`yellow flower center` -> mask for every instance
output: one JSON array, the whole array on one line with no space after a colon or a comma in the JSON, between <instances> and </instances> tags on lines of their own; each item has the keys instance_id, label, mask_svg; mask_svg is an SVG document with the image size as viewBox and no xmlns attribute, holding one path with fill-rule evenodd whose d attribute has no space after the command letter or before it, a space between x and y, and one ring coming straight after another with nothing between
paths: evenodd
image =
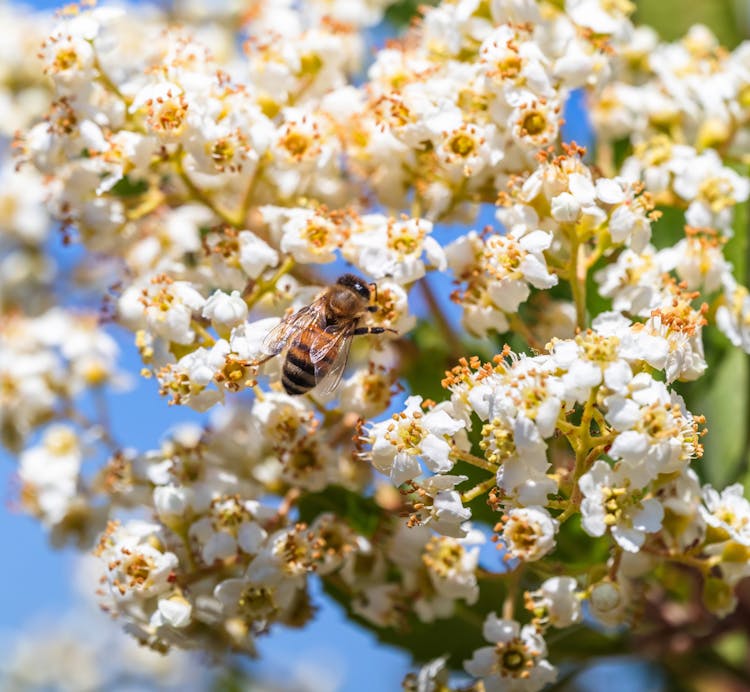
<instances>
[{"instance_id":1,"label":"yellow flower center","mask_svg":"<svg viewBox=\"0 0 750 692\"><path fill-rule=\"evenodd\" d=\"M455 133L448 141L447 147L452 153L464 158L465 158L474 153L477 147L474 138L466 132Z\"/></svg>"},{"instance_id":2,"label":"yellow flower center","mask_svg":"<svg viewBox=\"0 0 750 692\"><path fill-rule=\"evenodd\" d=\"M521 131L532 136L537 136L545 132L547 125L547 121L545 115L539 111L531 111L524 115L521 124Z\"/></svg>"}]
</instances>

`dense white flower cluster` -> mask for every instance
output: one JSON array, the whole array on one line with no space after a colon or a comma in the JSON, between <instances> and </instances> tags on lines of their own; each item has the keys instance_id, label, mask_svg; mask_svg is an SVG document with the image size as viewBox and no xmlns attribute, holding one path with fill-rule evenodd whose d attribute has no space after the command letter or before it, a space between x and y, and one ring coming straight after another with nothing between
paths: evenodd
<instances>
[{"instance_id":1,"label":"dense white flower cluster","mask_svg":"<svg viewBox=\"0 0 750 692\"><path fill-rule=\"evenodd\" d=\"M451 394L450 400L422 411L418 401L407 402L406 410L383 422L374 424L367 433L373 464L416 494L420 503L438 507L439 496L432 497L429 488L448 487L455 500L473 499L473 491L463 494L454 488L467 478L454 475L457 467L467 463L495 474L477 488L495 488L489 502L501 517L494 529L506 560L529 563L555 553L557 531L575 513L580 513L582 530L593 538L610 536L613 554L621 565L606 587L618 594L616 606L606 607L600 618L605 625L626 622L633 607L632 579L647 579L656 555L681 562L684 549L708 571L714 565L712 592L705 597L713 612L726 613L733 609L732 587L750 573L746 530L750 507L738 484L720 494L696 481L689 464L702 455L700 417L693 416L676 393L644 369L665 370L670 346L666 339L647 332L640 323L630 323L618 313L603 313L593 321L593 328L569 340L552 340L548 353L530 357L506 351L492 363L463 362L442 382ZM580 581L580 577L530 595L530 608L543 623L565 628L580 619L579 599L590 599L593 614L600 617L595 595L601 587L596 581ZM500 672L500 678L517 676L525 669L531 690L535 674L547 676L545 660L536 674L536 657L542 658L546 647L535 629L508 622L506 636L516 651L531 647L521 658L524 668ZM465 669L480 678L499 674L491 656L504 657L492 649L478 650ZM460 511L461 501L448 523L432 523L432 529L449 536L466 529L470 513ZM461 441L472 424L481 437L482 456L474 456ZM645 555L647 567L635 573L623 569L626 555ZM427 523L423 509L412 514L410 523ZM719 567L713 556L738 554ZM661 545L679 546L677 553L662 553ZM571 599L566 605L547 601L554 596ZM569 444L567 455L559 449L560 438ZM498 634L486 635L492 641L506 641ZM721 524L720 537L710 530Z\"/></svg>"},{"instance_id":2,"label":"dense white flower cluster","mask_svg":"<svg viewBox=\"0 0 750 692\"><path fill-rule=\"evenodd\" d=\"M69 7L52 22L31 23L3 8L12 36L0 52L0 98L17 133L15 157L0 168L0 440L19 457L20 505L40 519L55 541L98 547L102 603L137 640L159 651L175 648L254 654L256 640L277 624L300 627L313 617L312 578L377 632L432 632L462 613L477 632L470 650L436 659L408 682L412 690L448 689L446 666L461 664L484 690L539 690L556 678L556 650L545 633L590 621L606 626L633 624L650 592L664 598L663 569L686 566L700 579L705 609L721 617L734 611L738 583L750 574L750 504L737 484L718 490L702 481L704 421L681 386L711 375L703 337L716 328L750 354L750 297L728 253L750 182L732 162L747 157L747 44L727 53L703 27L671 46L629 22L630 3L593 0L450 0L425 10L407 35L377 51L367 67L367 28L378 24L391 0L322 0L208 4L178 1L170 16L149 8ZM101 404L124 380L109 322L126 332L141 357L141 376L172 403L211 413L204 424L174 429L159 448L144 452L114 439ZM586 89L599 143L594 161L579 144L560 142L564 107L573 89ZM454 325L435 286L457 303L462 325L485 358L463 356L470 343ZM79 264L50 249L53 222L83 257ZM478 211L491 205L497 224L476 229ZM446 362L456 363L443 379L444 401L432 400ZM105 448L107 461L97 472L83 468ZM499 549L494 561L479 556L488 538ZM34 35L41 46L33 59L24 46ZM507 334L513 347L498 348L495 334ZM464 224L447 237L440 221Z\"/></svg>"},{"instance_id":3,"label":"dense white flower cluster","mask_svg":"<svg viewBox=\"0 0 750 692\"><path fill-rule=\"evenodd\" d=\"M299 626L310 618L308 578L316 573L346 590L358 615L380 626L397 624L411 613L424 622L451 615L457 600L473 605L478 596L477 568L482 532L473 532L462 538L438 537L428 528L409 529L388 518L374 535L366 536L334 513L319 513L311 524L292 520L289 503L301 490L321 490L331 482L360 493L368 479L351 460L336 457L331 446L313 436L318 426L312 412L287 395L269 396L252 413L239 409L217 421L207 430L183 427L159 449L142 456L122 455L112 458L102 478L110 496L118 506L150 506L157 521L130 520L109 525L96 550L106 568L100 597L109 612L127 617L129 630L141 641L159 650L171 645L221 652L224 646L253 653L255 638L276 621ZM283 503L275 509L260 502L264 496L282 487L290 488Z\"/></svg>"},{"instance_id":4,"label":"dense white flower cluster","mask_svg":"<svg viewBox=\"0 0 750 692\"><path fill-rule=\"evenodd\" d=\"M403 207L414 189L414 201L432 217L453 216L468 204L493 200L510 176L534 167L535 153L558 139L563 104L570 90L585 84L593 85L606 76L608 60L600 45L582 30L588 19L551 8L546 12L534 2L485 2L461 0L442 4L427 14L414 40L380 50L368 73L367 91L350 105L352 125L346 133L355 170L388 206Z\"/></svg>"},{"instance_id":5,"label":"dense white flower cluster","mask_svg":"<svg viewBox=\"0 0 750 692\"><path fill-rule=\"evenodd\" d=\"M599 135L606 140L627 137L635 144L643 144L642 154L651 157L655 172L671 158L671 144L690 144L702 151L712 149L742 156L746 154L748 132L747 127L748 46L745 42L731 52L722 46L707 27L698 25L691 28L683 39L671 44L660 43L656 32L648 27L638 27L628 47L611 64L615 76L592 103L592 116ZM667 148L647 144L653 136ZM669 140L658 135L669 132ZM709 153L708 159L714 159L714 153Z\"/></svg>"}]
</instances>

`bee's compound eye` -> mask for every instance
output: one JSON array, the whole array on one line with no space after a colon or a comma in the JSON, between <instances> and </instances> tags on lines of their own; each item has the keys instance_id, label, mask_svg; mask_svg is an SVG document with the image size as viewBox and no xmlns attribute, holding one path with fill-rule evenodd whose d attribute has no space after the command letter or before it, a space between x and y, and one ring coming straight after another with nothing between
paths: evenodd
<instances>
[{"instance_id":1,"label":"bee's compound eye","mask_svg":"<svg viewBox=\"0 0 750 692\"><path fill-rule=\"evenodd\" d=\"M363 297L364 299L369 301L371 293L369 285L358 277L352 274L346 274L338 278L337 283L349 287Z\"/></svg>"},{"instance_id":2,"label":"bee's compound eye","mask_svg":"<svg viewBox=\"0 0 750 692\"><path fill-rule=\"evenodd\" d=\"M361 296L367 300L371 299L370 298L370 291L369 286L358 281L354 286L354 288Z\"/></svg>"}]
</instances>

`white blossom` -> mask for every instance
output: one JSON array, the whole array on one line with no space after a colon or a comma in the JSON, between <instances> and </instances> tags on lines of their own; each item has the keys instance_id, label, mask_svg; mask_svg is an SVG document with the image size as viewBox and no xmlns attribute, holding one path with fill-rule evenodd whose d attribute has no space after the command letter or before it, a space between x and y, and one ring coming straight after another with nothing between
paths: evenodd
<instances>
[{"instance_id":1,"label":"white blossom","mask_svg":"<svg viewBox=\"0 0 750 692\"><path fill-rule=\"evenodd\" d=\"M604 460L597 460L589 471L580 478L579 484L583 497L581 505L582 525L585 531L591 536L602 536L609 530L620 547L629 552L638 552L644 543L647 533L654 533L660 529L664 513L660 502L654 498L644 498L637 487L631 488L626 472L622 467L611 468Z\"/></svg>"},{"instance_id":2,"label":"white blossom","mask_svg":"<svg viewBox=\"0 0 750 692\"><path fill-rule=\"evenodd\" d=\"M542 583L539 589L530 594L531 602L534 607L535 614L541 612L543 620L558 628L566 628L582 620L581 600L576 581L573 577L566 576L550 577Z\"/></svg>"},{"instance_id":3,"label":"white blossom","mask_svg":"<svg viewBox=\"0 0 750 692\"><path fill-rule=\"evenodd\" d=\"M547 650L544 638L530 625L520 626L517 621L500 619L493 612L487 616L483 629L484 638L495 645L475 650L471 659L464 662L464 668L469 674L481 679L487 692L498 692L509 690L535 692L556 679L556 670L545 658Z\"/></svg>"},{"instance_id":4,"label":"white blossom","mask_svg":"<svg viewBox=\"0 0 750 692\"><path fill-rule=\"evenodd\" d=\"M407 398L405 410L384 421L374 424L369 431L368 438L372 444L372 463L382 473L386 474L398 485L421 474L420 458L428 469L436 473L445 473L451 470L454 463L451 457L451 438L466 425L462 420L457 420L451 416L450 407L437 407L426 412L422 410L422 396L415 396Z\"/></svg>"},{"instance_id":5,"label":"white blossom","mask_svg":"<svg viewBox=\"0 0 750 692\"><path fill-rule=\"evenodd\" d=\"M502 530L502 538L509 557L516 558L526 562L532 562L540 559L555 548L555 537L558 527L558 522L550 516L545 508L532 506L511 509L503 519Z\"/></svg>"}]
</instances>

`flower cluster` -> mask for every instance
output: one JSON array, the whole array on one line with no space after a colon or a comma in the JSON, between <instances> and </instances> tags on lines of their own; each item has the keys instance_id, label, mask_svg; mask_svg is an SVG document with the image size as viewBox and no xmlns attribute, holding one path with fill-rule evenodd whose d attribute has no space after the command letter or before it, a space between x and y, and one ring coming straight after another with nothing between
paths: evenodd
<instances>
[{"instance_id":1,"label":"flower cluster","mask_svg":"<svg viewBox=\"0 0 750 692\"><path fill-rule=\"evenodd\" d=\"M580 600L589 599L592 614L606 624L627 623L635 608L635 583L655 578L652 570L662 561L698 565L706 578L704 601L713 612L724 615L734 609L733 587L750 573L747 530L750 507L738 484L720 493L699 483L690 463L702 456L700 419L688 411L681 397L647 371L666 370L670 342L615 313L604 313L574 339L552 341L548 353L530 357L506 351L492 363L464 362L449 373L443 384L450 392L450 400L424 409L413 399L404 411L368 429L372 464L419 498L408 523L429 526L448 537L467 533L472 509L466 505L477 495L491 490L488 501L498 514L495 538L506 559L520 565L555 556L558 531L575 513L580 515L581 529L593 539L607 539L610 569L608 577L573 573L564 584L548 584L529 596L530 609L539 620L536 627L489 616L484 635L498 646L477 651L465 670L481 678L528 678L529 689L538 689L551 679L552 669L544 658L543 626L567 627L580 619ZM486 480L460 493L467 476L454 474L469 465L491 473ZM473 454L466 443L466 431L480 433L480 455ZM497 664L496 660L508 662L506 646L519 655L518 668ZM724 565L715 559L718 553L726 556Z\"/></svg>"},{"instance_id":2,"label":"flower cluster","mask_svg":"<svg viewBox=\"0 0 750 692\"><path fill-rule=\"evenodd\" d=\"M747 146L747 128L748 46L744 43L731 52L725 49L706 26L693 26L681 40L671 44L660 43L656 34L650 27L637 27L628 46L612 64L613 78L592 105L592 116L599 136L606 141L625 137L647 149L650 139L667 132L672 143L689 143L700 151L709 150L724 151L742 155ZM651 159L655 172L672 157L669 151L657 146L651 149L651 155L641 153ZM707 160L714 159L715 152L707 153ZM695 158L687 147L682 151Z\"/></svg>"}]
</instances>

